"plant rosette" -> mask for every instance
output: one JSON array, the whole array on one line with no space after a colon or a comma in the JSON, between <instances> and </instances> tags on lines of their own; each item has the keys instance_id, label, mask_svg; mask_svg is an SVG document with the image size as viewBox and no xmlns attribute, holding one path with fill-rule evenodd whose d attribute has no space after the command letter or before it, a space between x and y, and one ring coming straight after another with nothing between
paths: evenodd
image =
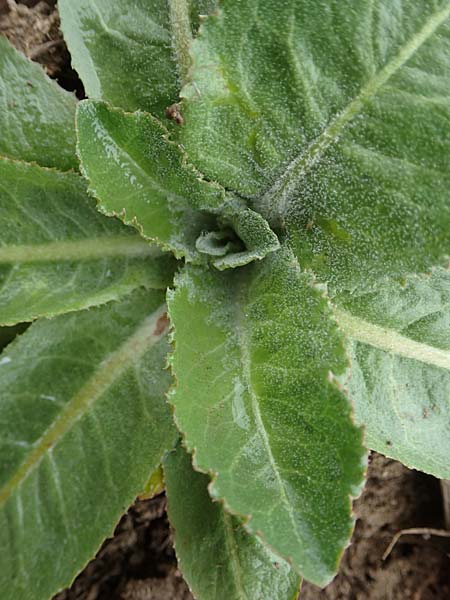
<instances>
[{"instance_id":1,"label":"plant rosette","mask_svg":"<svg viewBox=\"0 0 450 600\"><path fill-rule=\"evenodd\" d=\"M78 102L2 39L0 43L0 210L0 324L29 324L0 355L0 591L5 600L44 600L73 581L136 496L149 488L162 467L177 555L184 577L198 600L293 600L303 577L323 587L333 578L354 526L350 503L363 487L367 450L373 449L440 478L450 478L450 102L450 2L275 0L170 0L58 0L63 33L89 99Z\"/></svg>"}]
</instances>

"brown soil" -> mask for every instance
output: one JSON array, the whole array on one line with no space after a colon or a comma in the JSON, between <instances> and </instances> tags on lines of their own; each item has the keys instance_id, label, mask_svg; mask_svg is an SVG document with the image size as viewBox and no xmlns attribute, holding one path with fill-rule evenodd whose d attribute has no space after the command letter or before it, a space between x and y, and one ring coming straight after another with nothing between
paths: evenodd
<instances>
[{"instance_id":1,"label":"brown soil","mask_svg":"<svg viewBox=\"0 0 450 600\"><path fill-rule=\"evenodd\" d=\"M444 526L442 504L439 482L435 478L406 468L397 462L372 453L366 486L362 496L355 502L354 510L358 519L350 546L345 553L337 578L323 591L310 584L304 584L301 600L450 600L450 539L428 535L402 536L390 555L383 561L383 555L394 535L400 530L412 528L440 528Z\"/></svg>"},{"instance_id":2,"label":"brown soil","mask_svg":"<svg viewBox=\"0 0 450 600\"><path fill-rule=\"evenodd\" d=\"M443 528L442 501L439 484L434 478L407 469L394 461L373 453L366 488L354 507L358 519L351 544L345 553L338 576L324 591L305 583L301 595L302 600L450 600L450 539L430 535L404 535L386 560L381 559L394 534L403 529L415 527ZM137 501L117 526L114 538L106 541L97 555L77 578L71 588L58 594L54 600L188 600L192 598L177 568L165 511L164 495L151 500ZM53 0L42 1L34 0L0 0L0 32L29 57L41 63L49 74L67 89L74 90L83 98L82 85L70 66L70 58L58 28L59 20ZM12 331L3 330L5 341ZM263 600L280 600L275 597Z\"/></svg>"},{"instance_id":3,"label":"brown soil","mask_svg":"<svg viewBox=\"0 0 450 600\"><path fill-rule=\"evenodd\" d=\"M55 78L62 87L75 92L80 99L84 97L83 87L75 71L70 66L70 56L59 29L60 20L55 5L56 0L0 0L0 33L7 37L13 45L31 59L42 64L49 76Z\"/></svg>"}]
</instances>

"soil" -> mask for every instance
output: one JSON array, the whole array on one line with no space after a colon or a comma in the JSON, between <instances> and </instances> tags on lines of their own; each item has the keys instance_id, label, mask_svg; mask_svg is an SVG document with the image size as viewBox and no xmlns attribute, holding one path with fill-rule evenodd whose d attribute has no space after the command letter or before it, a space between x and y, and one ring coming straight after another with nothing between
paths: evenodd
<instances>
[{"instance_id":1,"label":"soil","mask_svg":"<svg viewBox=\"0 0 450 600\"><path fill-rule=\"evenodd\" d=\"M84 98L84 90L81 82L76 72L71 68L70 57L60 31L59 26L60 22L58 12L55 7L56 0L0 0L0 33L7 37L12 44L29 58L41 64L49 76L57 80L62 87L70 91L74 91L79 99Z\"/></svg>"},{"instance_id":2,"label":"soil","mask_svg":"<svg viewBox=\"0 0 450 600\"><path fill-rule=\"evenodd\" d=\"M388 557L383 561L383 554L396 533L401 530L412 528L438 529L444 527L441 490L438 481L432 477L407 469L397 462L372 453L365 492L353 505L357 520L351 543L344 555L338 575L328 587L322 590L310 584L304 584L301 595L302 600L450 600L450 539L427 533L402 536ZM113 538L106 541L95 558L89 563L70 588L55 596L54 600L192 600L191 595L178 570L165 511L165 497L161 495L150 500L138 500L118 524ZM82 98L84 94L80 80L70 66L70 57L59 31L59 20L54 0L0 0L0 32L29 57L41 63L49 75ZM9 330L4 332L5 339L12 334Z\"/></svg>"},{"instance_id":3,"label":"soil","mask_svg":"<svg viewBox=\"0 0 450 600\"><path fill-rule=\"evenodd\" d=\"M396 533L408 528L444 528L442 499L439 481L432 477L406 468L398 462L373 453L370 458L367 481L364 492L353 505L357 520L351 544L344 555L338 575L324 591L310 584L304 584L301 596L303 600L450 600L450 538L434 536L428 533L402 536L388 557L383 561L383 555Z\"/></svg>"}]
</instances>

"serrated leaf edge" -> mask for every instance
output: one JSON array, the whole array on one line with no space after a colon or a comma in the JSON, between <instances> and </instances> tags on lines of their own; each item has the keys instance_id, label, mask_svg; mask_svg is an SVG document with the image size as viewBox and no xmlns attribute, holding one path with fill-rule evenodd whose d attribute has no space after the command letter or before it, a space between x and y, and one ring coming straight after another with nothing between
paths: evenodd
<instances>
[{"instance_id":1,"label":"serrated leaf edge","mask_svg":"<svg viewBox=\"0 0 450 600\"><path fill-rule=\"evenodd\" d=\"M246 531L251 535L255 535L276 555L287 562L301 577L302 575L298 570L292 557L283 555L266 540L262 531L253 529L251 522L252 514L242 514L234 510L230 505L226 497L217 495L215 491L215 483L220 474L212 470L205 470L200 467L196 459L197 448L189 442L187 435L181 428L176 415L176 406L172 399L175 394L178 383L177 376L173 368L173 361L176 350L176 332L174 324L170 319L170 309L168 315L170 321L169 338L172 350L167 357L167 366L171 371L173 382L166 394L175 424L181 436L182 445L191 457L192 466L195 471L209 476L208 491L212 501L221 503L225 512L240 519ZM356 424L354 413L354 406L344 382L351 376L350 367L350 360L345 333L339 328L339 324L335 319L335 326L342 334L343 351L347 360L347 366L346 373L342 376L336 376L330 371L327 375L328 382L345 395L347 399L351 421L361 433L361 444L364 448L365 427ZM360 485L354 488L348 496L348 512L352 521L347 537L348 541L338 554L334 569L336 573L343 554L351 543L351 536L356 520L356 516L353 510L353 501L358 498L363 491L367 475L368 461L368 450L360 457L363 474ZM317 283L313 273L309 271L311 286L319 291L321 296L326 302L332 316L333 308L326 292L326 285ZM170 300L176 292L177 276L174 281L174 288L167 288L167 305L170 306ZM323 582L323 586L327 585L334 577L335 573Z\"/></svg>"}]
</instances>

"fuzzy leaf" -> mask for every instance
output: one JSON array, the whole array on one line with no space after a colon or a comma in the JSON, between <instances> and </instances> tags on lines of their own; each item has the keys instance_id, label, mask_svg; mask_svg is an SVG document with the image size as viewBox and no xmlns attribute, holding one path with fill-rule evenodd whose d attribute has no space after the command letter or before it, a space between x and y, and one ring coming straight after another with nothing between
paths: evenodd
<instances>
[{"instance_id":1,"label":"fuzzy leaf","mask_svg":"<svg viewBox=\"0 0 450 600\"><path fill-rule=\"evenodd\" d=\"M201 261L202 254L214 255L218 247L223 254L213 262L221 269L241 265L263 257L279 247L278 239L263 218L235 198L228 197L221 187L205 181L186 161L186 157L178 146L167 139L167 132L157 119L145 113L128 114L98 102L87 101L80 104L77 112L78 148L83 173L89 181L91 193L99 199L99 209L107 215L116 215L126 223L135 226L145 238L155 242L189 261ZM212 240L205 233L216 235L215 242L220 241L219 228L238 236L236 247L227 245L227 241L211 246Z\"/></svg>"},{"instance_id":2,"label":"fuzzy leaf","mask_svg":"<svg viewBox=\"0 0 450 600\"><path fill-rule=\"evenodd\" d=\"M171 395L176 421L185 438L188 450L193 452L195 468L215 475L209 491L214 499L224 499L226 508L245 518L248 531L261 535L271 548L290 561L298 572L313 582L324 585L333 577L339 557L351 534L350 496L357 493L363 477L363 453L360 430L354 426L347 397L337 379L344 381L347 374L347 361L343 342L326 301L318 290L311 286L308 276L300 274L296 259L286 249L267 256L263 262L225 274L189 267L178 277L176 291L169 294L169 314L174 327L175 348L172 364L178 385Z\"/></svg>"},{"instance_id":3,"label":"fuzzy leaf","mask_svg":"<svg viewBox=\"0 0 450 600\"><path fill-rule=\"evenodd\" d=\"M61 17L61 26L71 54L74 68L79 72L89 97L108 101L117 106L129 111L140 109L163 115L165 109L177 100L180 86L179 79L183 80L190 63L188 49L193 33L198 23L198 14L208 12L216 4L211 0L177 0L169 2L165 0L127 0L120 2L108 0L59 0L58 4Z\"/></svg>"},{"instance_id":4,"label":"fuzzy leaf","mask_svg":"<svg viewBox=\"0 0 450 600\"><path fill-rule=\"evenodd\" d=\"M353 341L351 349L352 367L350 390L354 402L357 421L365 425L367 446L410 466L443 478L450 478L450 270L438 269L431 274L411 277L405 282L386 282L372 293L347 295L339 298L339 307L335 312L339 324Z\"/></svg>"},{"instance_id":5,"label":"fuzzy leaf","mask_svg":"<svg viewBox=\"0 0 450 600\"><path fill-rule=\"evenodd\" d=\"M19 52L4 38L0 37L0 155L36 163L48 167L56 167L62 170L78 169L78 162L75 151L75 116L76 98L64 90L46 76L41 66L33 63Z\"/></svg>"},{"instance_id":6,"label":"fuzzy leaf","mask_svg":"<svg viewBox=\"0 0 450 600\"><path fill-rule=\"evenodd\" d=\"M185 159L178 147L167 140L167 132L155 118L145 113L128 114L98 102L87 101L80 104L77 112L78 148L83 173L89 182L89 190L99 201L99 209L107 215L116 215L128 224L134 225L146 239L152 240L175 252L177 256L185 256L189 259L196 257L195 242L203 229L211 229L213 222L211 216L197 215L191 207L196 204L205 203L218 207L224 200L224 194L221 188L202 181L192 167L185 166Z\"/></svg>"},{"instance_id":7,"label":"fuzzy leaf","mask_svg":"<svg viewBox=\"0 0 450 600\"><path fill-rule=\"evenodd\" d=\"M87 196L83 180L78 175L53 171L23 163L0 159L0 212L3 216L0 234L0 324L10 324L88 307L117 299L138 287L163 288L170 282L174 268L173 259L150 245L116 220L106 218L95 211L95 202Z\"/></svg>"},{"instance_id":8,"label":"fuzzy leaf","mask_svg":"<svg viewBox=\"0 0 450 600\"><path fill-rule=\"evenodd\" d=\"M94 554L106 536L110 536L119 517L143 488L150 474L158 465L165 450L172 447L177 437L164 397L171 378L164 369L167 350L165 306L162 292L138 290L121 302L36 322L3 352L0 358L0 585L3 597L25 600L46 600L61 588L70 584L77 573Z\"/></svg>"},{"instance_id":9,"label":"fuzzy leaf","mask_svg":"<svg viewBox=\"0 0 450 600\"><path fill-rule=\"evenodd\" d=\"M190 457L180 445L176 451L169 454L164 461L164 471L168 502L169 519L174 530L175 544L178 560L184 576L195 596L199 600L248 600L266 600L272 598L280 600L295 600L298 595L300 580L287 563L272 553L256 536L248 534L238 519L228 514L224 509L222 503L212 501L207 490L209 478L203 474L195 472L192 468Z\"/></svg>"},{"instance_id":10,"label":"fuzzy leaf","mask_svg":"<svg viewBox=\"0 0 450 600\"><path fill-rule=\"evenodd\" d=\"M185 126L180 129L180 138L192 161L206 176L253 200L252 207L274 224L286 226L302 267L310 267L334 289L376 286L379 276L422 272L443 262L449 250L450 212L450 113L447 47L450 42L450 3L446 0L425 2L376 0L368 1L288 0L282 3L271 0L229 0L222 5L218 15L208 17L192 47L193 65L190 84L183 89Z\"/></svg>"}]
</instances>

